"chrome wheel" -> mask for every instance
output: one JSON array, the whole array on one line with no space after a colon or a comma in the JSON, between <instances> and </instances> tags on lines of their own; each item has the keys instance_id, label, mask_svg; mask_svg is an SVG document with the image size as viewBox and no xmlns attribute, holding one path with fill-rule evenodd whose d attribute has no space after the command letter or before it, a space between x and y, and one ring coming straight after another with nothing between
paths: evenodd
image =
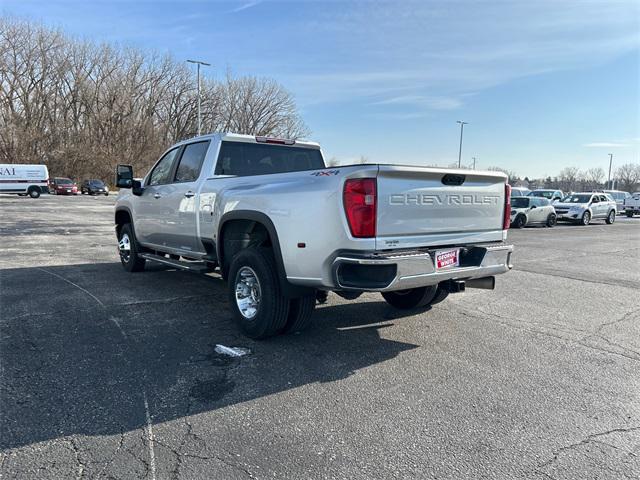
<instances>
[{"instance_id":1,"label":"chrome wheel","mask_svg":"<svg viewBox=\"0 0 640 480\"><path fill-rule=\"evenodd\" d=\"M261 299L261 290L260 283L254 270L246 266L244 266L237 271L235 282L235 295L236 303L241 314L245 318L251 320L257 315Z\"/></svg>"},{"instance_id":2,"label":"chrome wheel","mask_svg":"<svg viewBox=\"0 0 640 480\"><path fill-rule=\"evenodd\" d=\"M125 263L128 263L131 255L131 244L129 236L126 232L121 237L119 241L119 252L122 259Z\"/></svg>"}]
</instances>

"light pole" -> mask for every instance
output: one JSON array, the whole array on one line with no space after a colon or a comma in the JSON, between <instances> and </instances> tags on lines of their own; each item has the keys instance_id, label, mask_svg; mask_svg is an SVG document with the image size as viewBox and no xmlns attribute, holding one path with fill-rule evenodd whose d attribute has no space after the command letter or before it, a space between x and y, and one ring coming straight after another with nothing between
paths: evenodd
<instances>
[{"instance_id":1,"label":"light pole","mask_svg":"<svg viewBox=\"0 0 640 480\"><path fill-rule=\"evenodd\" d=\"M472 157L473 161L473 168L475 171L476 165L476 157Z\"/></svg>"},{"instance_id":2,"label":"light pole","mask_svg":"<svg viewBox=\"0 0 640 480\"><path fill-rule=\"evenodd\" d=\"M202 65L207 66L211 66L211 64L202 61L194 60L187 60L188 63L193 63L197 65L197 135L199 136L201 133L201 98L200 89L201 91L200 84L200 66Z\"/></svg>"},{"instance_id":3,"label":"light pole","mask_svg":"<svg viewBox=\"0 0 640 480\"><path fill-rule=\"evenodd\" d=\"M465 124L468 124L468 122L460 121L458 119L457 123L459 123L461 127L460 134L459 154L458 168L462 167L461 166L461 155L462 147L463 133L463 129Z\"/></svg>"},{"instance_id":4,"label":"light pole","mask_svg":"<svg viewBox=\"0 0 640 480\"><path fill-rule=\"evenodd\" d=\"M610 161L608 175L608 181L607 183L609 188L611 189L611 178L612 160L613 154L611 153L609 153Z\"/></svg>"}]
</instances>

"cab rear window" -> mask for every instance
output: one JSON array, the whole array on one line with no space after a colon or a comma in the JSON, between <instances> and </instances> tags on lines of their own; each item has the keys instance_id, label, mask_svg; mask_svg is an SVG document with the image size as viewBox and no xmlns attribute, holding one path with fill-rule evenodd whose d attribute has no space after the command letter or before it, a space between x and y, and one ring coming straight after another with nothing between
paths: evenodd
<instances>
[{"instance_id":1,"label":"cab rear window","mask_svg":"<svg viewBox=\"0 0 640 480\"><path fill-rule=\"evenodd\" d=\"M215 175L251 176L321 169L325 167L321 154L318 149L302 147L277 145L270 145L236 142L222 142L221 148L216 166Z\"/></svg>"}]
</instances>

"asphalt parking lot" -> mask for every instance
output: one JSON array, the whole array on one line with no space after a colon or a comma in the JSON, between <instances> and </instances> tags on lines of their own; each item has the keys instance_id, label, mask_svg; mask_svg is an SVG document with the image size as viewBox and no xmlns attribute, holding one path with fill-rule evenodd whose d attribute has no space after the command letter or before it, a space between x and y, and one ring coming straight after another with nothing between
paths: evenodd
<instances>
[{"instance_id":1,"label":"asphalt parking lot","mask_svg":"<svg viewBox=\"0 0 640 480\"><path fill-rule=\"evenodd\" d=\"M451 297L427 311L407 314L393 310L375 293L350 303L334 295L316 311L314 327L308 333L255 342L240 336L231 320L224 283L213 276L202 276L155 266L140 274L126 274L119 264L111 219L114 197L59 197L25 198L0 196L0 477L5 478L198 478L475 479L479 478L598 479L640 478L640 218L618 218L616 224L512 230L509 235L516 248L513 271L498 278L495 292L473 290ZM235 359L215 353L215 344L249 348L251 354Z\"/></svg>"}]
</instances>

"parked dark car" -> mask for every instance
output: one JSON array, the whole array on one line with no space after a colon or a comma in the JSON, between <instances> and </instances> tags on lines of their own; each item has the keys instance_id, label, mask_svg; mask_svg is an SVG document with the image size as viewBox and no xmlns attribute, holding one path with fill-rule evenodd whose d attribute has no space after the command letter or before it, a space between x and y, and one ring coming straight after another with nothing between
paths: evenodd
<instances>
[{"instance_id":1,"label":"parked dark car","mask_svg":"<svg viewBox=\"0 0 640 480\"><path fill-rule=\"evenodd\" d=\"M72 179L61 177L57 177L50 179L49 186L49 191L54 194L61 195L78 195L78 189L76 183L71 180Z\"/></svg>"},{"instance_id":2,"label":"parked dark car","mask_svg":"<svg viewBox=\"0 0 640 480\"><path fill-rule=\"evenodd\" d=\"M109 194L109 190L106 184L102 180L96 179L90 179L88 180L84 180L81 186L81 193L83 194L96 195L101 194L106 196Z\"/></svg>"}]
</instances>

